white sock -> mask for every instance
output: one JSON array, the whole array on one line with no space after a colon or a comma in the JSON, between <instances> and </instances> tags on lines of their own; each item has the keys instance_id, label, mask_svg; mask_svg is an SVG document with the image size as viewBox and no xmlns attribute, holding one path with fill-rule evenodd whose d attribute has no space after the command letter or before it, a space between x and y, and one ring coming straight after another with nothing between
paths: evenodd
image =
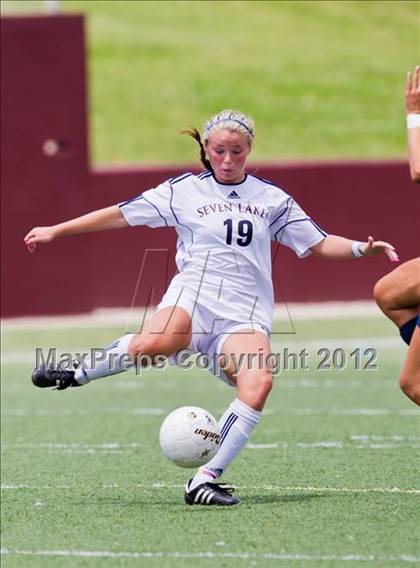
<instances>
[{"instance_id":1,"label":"white sock","mask_svg":"<svg viewBox=\"0 0 420 568\"><path fill-rule=\"evenodd\" d=\"M102 351L102 350L91 353L90 359L75 370L75 380L80 384L84 384L92 380L120 373L129 369L133 365L128 360L127 354L129 343L136 334L126 334L112 343L109 347Z\"/></svg>"},{"instance_id":2,"label":"white sock","mask_svg":"<svg viewBox=\"0 0 420 568\"><path fill-rule=\"evenodd\" d=\"M245 445L251 433L260 420L261 412L255 410L239 400L235 399L224 413L219 423L221 434L220 446L217 453L206 465L199 469L188 488L193 489L202 483L211 482L220 477L234 459Z\"/></svg>"}]
</instances>

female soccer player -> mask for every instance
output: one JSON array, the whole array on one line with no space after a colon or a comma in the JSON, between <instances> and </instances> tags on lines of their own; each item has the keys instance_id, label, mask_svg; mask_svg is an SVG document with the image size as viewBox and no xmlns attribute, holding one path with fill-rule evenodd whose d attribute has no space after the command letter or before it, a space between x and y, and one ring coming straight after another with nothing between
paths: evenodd
<instances>
[{"instance_id":1,"label":"female soccer player","mask_svg":"<svg viewBox=\"0 0 420 568\"><path fill-rule=\"evenodd\" d=\"M403 264L393 271L379 280L374 289L374 297L380 308L399 328L402 339L408 344L409 348L400 377L400 386L403 392L420 407L420 258L415 258ZM415 70L407 74L405 96L408 133L408 150L410 174L413 182L420 183L420 65Z\"/></svg>"},{"instance_id":2,"label":"female soccer player","mask_svg":"<svg viewBox=\"0 0 420 568\"><path fill-rule=\"evenodd\" d=\"M270 352L270 332L274 298L271 276L270 239L293 249L300 258L312 253L328 259L348 259L385 253L392 262L398 259L393 245L369 237L366 243L324 233L290 196L270 182L246 173L246 163L254 141L253 120L239 112L224 109L205 124L203 140L196 129L187 132L198 142L205 171L197 176L190 173L171 179L133 199L54 226L33 228L24 238L30 253L39 245L65 235L139 225L175 227L178 237L176 260L179 272L172 280L154 315L140 333L124 335L111 345L108 352L117 363L111 366L108 360L73 370L35 368L31 379L36 386L64 388L82 385L95 379L126 370L124 354L141 363L143 357L172 356L184 349L207 354L214 374L236 388L237 396L220 420L221 444L218 453L186 485L185 500L188 504L215 505L233 505L239 502L230 489L215 483L243 447L260 419L263 407L272 387L272 375L267 357Z\"/></svg>"}]
</instances>

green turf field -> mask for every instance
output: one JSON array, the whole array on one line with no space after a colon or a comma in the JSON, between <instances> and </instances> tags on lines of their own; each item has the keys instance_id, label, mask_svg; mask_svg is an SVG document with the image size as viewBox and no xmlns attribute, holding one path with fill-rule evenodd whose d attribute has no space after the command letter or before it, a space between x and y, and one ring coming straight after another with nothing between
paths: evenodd
<instances>
[{"instance_id":1,"label":"green turf field","mask_svg":"<svg viewBox=\"0 0 420 568\"><path fill-rule=\"evenodd\" d=\"M96 162L187 163L198 161L198 153L191 140L178 134L181 129L193 125L200 126L207 117L224 108L239 108L255 117L257 134L254 158L258 160L333 158L374 158L405 157L405 133L403 92L406 72L420 62L420 1L250 1L86 1L61 1L61 10L87 13L92 157ZM42 3L25 0L20 2L4 1L1 6L6 13L42 9Z\"/></svg>"},{"instance_id":2,"label":"green turf field","mask_svg":"<svg viewBox=\"0 0 420 568\"><path fill-rule=\"evenodd\" d=\"M203 406L219 417L235 393L205 371L151 370L138 377L132 372L77 389L55 392L34 389L28 380L36 347L56 347L65 351L105 345L125 330L118 328L4 330L2 386L2 533L3 563L5 567L118 566L200 567L227 566L402 566L420 563L420 481L419 477L420 411L399 392L397 379L406 348L399 341L391 325L381 318L304 321L295 322L296 335L274 335L276 349L308 347L310 369L283 373L278 377L261 423L248 444L225 477L236 485L242 504L234 509L191 508L183 504L183 485L189 473L168 463L158 447L158 430L165 415L174 408L187 404ZM376 347L378 370L356 370L350 362L345 370L317 370L319 346L347 349Z\"/></svg>"}]
</instances>

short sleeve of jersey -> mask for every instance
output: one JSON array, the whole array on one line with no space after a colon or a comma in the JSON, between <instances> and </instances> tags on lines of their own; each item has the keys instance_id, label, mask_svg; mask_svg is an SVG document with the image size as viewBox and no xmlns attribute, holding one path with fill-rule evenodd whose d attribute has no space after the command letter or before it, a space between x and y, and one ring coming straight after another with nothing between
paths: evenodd
<instances>
[{"instance_id":1,"label":"short sleeve of jersey","mask_svg":"<svg viewBox=\"0 0 420 568\"><path fill-rule=\"evenodd\" d=\"M146 191L142 194L135 198L118 204L121 212L128 224L132 226L145 225L153 228L171 226L176 225L171 205L172 193L170 182L166 181L155 188Z\"/></svg>"},{"instance_id":2,"label":"short sleeve of jersey","mask_svg":"<svg viewBox=\"0 0 420 568\"><path fill-rule=\"evenodd\" d=\"M277 243L285 245L294 250L298 257L302 258L311 254L310 248L317 244L327 236L327 233L317 226L314 222L290 196L271 216L270 225L270 230L271 240L276 241Z\"/></svg>"}]
</instances>

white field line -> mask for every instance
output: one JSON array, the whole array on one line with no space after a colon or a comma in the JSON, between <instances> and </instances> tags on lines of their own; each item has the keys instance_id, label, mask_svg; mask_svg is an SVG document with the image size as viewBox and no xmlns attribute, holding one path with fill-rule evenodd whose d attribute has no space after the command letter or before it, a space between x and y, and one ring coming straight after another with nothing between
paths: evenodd
<instances>
[{"instance_id":1,"label":"white field line","mask_svg":"<svg viewBox=\"0 0 420 568\"><path fill-rule=\"evenodd\" d=\"M283 553L267 552L263 553L245 552L215 552L211 551L197 552L167 552L161 551L145 552L102 551L80 550L31 550L9 549L4 548L0 550L1 555L40 556L93 558L116 558L147 559L163 558L178 559L226 559L251 561L260 560L268 560L290 562L294 561L303 562L370 562L382 564L386 562L401 562L416 563L420 561L420 557L406 554L399 554L395 556L387 556L371 554L360 554L338 555L334 554L314 555L303 553Z\"/></svg>"},{"instance_id":2,"label":"white field line","mask_svg":"<svg viewBox=\"0 0 420 568\"><path fill-rule=\"evenodd\" d=\"M275 384L284 389L363 389L363 390L392 388L398 390L398 385L397 378L395 380L383 380L373 379L373 375L369 374L367 378L359 379L361 380L353 379L337 378L337 375L333 375L334 378L324 378L319 380L311 378L302 379L296 378L285 379L284 375L274 376ZM108 388L119 390L136 390L145 388L145 383L141 379L130 377L123 381L119 380L108 383ZM147 414L146 409L141 409L137 412ZM215 383L219 385L223 388L222 383ZM128 411L121 409L122 413ZM330 371L328 377L332 377ZM28 376L28 385L29 383L29 374ZM41 409L40 413L44 412Z\"/></svg>"},{"instance_id":3,"label":"white field line","mask_svg":"<svg viewBox=\"0 0 420 568\"><path fill-rule=\"evenodd\" d=\"M1 319L1 327L6 330L19 330L32 329L39 330L44 328L51 329L67 329L83 327L116 326L126 326L127 322L131 324L140 323L144 317L144 308L113 308L111 309L100 309L88 314L83 314L71 316L48 316ZM356 302L292 303L288 304L276 304L274 311L274 319L290 321L297 320L318 319L367 318L385 317L373 301L358 301ZM151 308L147 311L152 315L155 309Z\"/></svg>"},{"instance_id":4,"label":"white field line","mask_svg":"<svg viewBox=\"0 0 420 568\"><path fill-rule=\"evenodd\" d=\"M404 442L405 443L395 442L373 442L367 443L365 442L356 444L352 442L348 443L342 441L330 440L321 440L321 441L309 443L298 442L294 444L291 444L287 442L282 442L262 444L257 444L249 443L244 447L251 450L284 449L298 448L311 449L323 448L332 449L373 449L377 450L392 449L399 449L403 447L407 448L420 449L420 443Z\"/></svg>"},{"instance_id":5,"label":"white field line","mask_svg":"<svg viewBox=\"0 0 420 568\"><path fill-rule=\"evenodd\" d=\"M331 410L314 409L309 408L305 409L291 409L290 411L282 410L277 414L287 413L301 416L318 415L322 415L357 416L374 417L383 416L399 416L403 417L410 416L420 416L420 409L416 408L398 409L394 410L392 409L370 408L331 409Z\"/></svg>"},{"instance_id":6,"label":"white field line","mask_svg":"<svg viewBox=\"0 0 420 568\"><path fill-rule=\"evenodd\" d=\"M273 318L275 320L284 320L288 321L292 320L323 319L332 319L355 318L359 319L370 318L385 317L374 301L369 300L365 301L333 302L305 303L275 304Z\"/></svg>"},{"instance_id":7,"label":"white field line","mask_svg":"<svg viewBox=\"0 0 420 568\"><path fill-rule=\"evenodd\" d=\"M397 487L372 487L360 488L321 486L322 487L310 486L283 486L262 484L264 485L247 486L245 485L234 486L238 491L242 490L249 491L292 492L306 492L364 494L374 493L385 494L420 494L420 488L415 488L405 489ZM184 484L178 484L155 483L151 484L124 484L112 483L97 486L98 489L141 489L145 490L162 489L184 489ZM47 485L43 486L26 484L2 484L0 487L3 490L45 490L49 491L53 489L62 490L77 490L83 486L59 485Z\"/></svg>"},{"instance_id":8,"label":"white field line","mask_svg":"<svg viewBox=\"0 0 420 568\"><path fill-rule=\"evenodd\" d=\"M389 440L398 442L411 441L420 441L420 437L414 436L406 436L398 434L383 436L385 435L358 434L360 435L352 435L349 437L353 440L363 442L367 442L371 440L374 441L384 441Z\"/></svg>"},{"instance_id":9,"label":"white field line","mask_svg":"<svg viewBox=\"0 0 420 568\"><path fill-rule=\"evenodd\" d=\"M164 416L174 409L141 408L137 409L115 408L99 408L96 410L66 409L60 410L42 409L30 410L15 408L16 409L8 409L4 408L2 411L2 417L40 417L93 416L99 416L109 414L143 416ZM280 408L275 411L272 409L263 410L263 416L270 416L292 415L301 416L353 416L376 417L390 416L409 417L413 416L420 417L420 409L415 408L395 409L373 408L325 409L313 408ZM213 411L217 414L222 414L225 410L218 409Z\"/></svg>"},{"instance_id":10,"label":"white field line","mask_svg":"<svg viewBox=\"0 0 420 568\"><path fill-rule=\"evenodd\" d=\"M110 414L130 415L141 416L163 416L169 413L172 409L150 408L139 408L135 409L119 408L98 408L97 412L92 410L72 409L73 410L64 409L60 410L42 409L37 409L31 410L15 408L15 409L2 409L2 415L6 417L24 417L28 416L47 417L51 417L78 416ZM222 410L218 413L222 414L225 410Z\"/></svg>"},{"instance_id":11,"label":"white field line","mask_svg":"<svg viewBox=\"0 0 420 568\"><path fill-rule=\"evenodd\" d=\"M334 349L341 348L350 350L372 348L377 350L381 349L400 348L403 352L404 346L401 340L398 336L384 336L340 338L322 338L293 341L293 335L287 334L273 334L271 344L272 352L280 355L284 358L305 349L308 351L315 351L322 348ZM30 364L35 365L36 359L35 349L32 351L26 351L2 352L1 361L3 365L26 364ZM56 352L58 361L62 353L89 353L90 347L83 346L66 351L61 349ZM43 348L44 357L48 356L48 348ZM288 350L286 354L284 350Z\"/></svg>"},{"instance_id":12,"label":"white field line","mask_svg":"<svg viewBox=\"0 0 420 568\"><path fill-rule=\"evenodd\" d=\"M397 335L393 336L368 336L358 337L336 338L324 338L310 339L293 341L291 334L272 334L271 341L273 352L279 352L283 354L285 348L297 350L306 349L310 351L325 348L333 349L336 348L348 349L365 348L396 348L400 347L404 350L404 345L402 341Z\"/></svg>"},{"instance_id":13,"label":"white field line","mask_svg":"<svg viewBox=\"0 0 420 568\"><path fill-rule=\"evenodd\" d=\"M29 411L25 409L6 409L2 410L2 415L10 417L39 416L37 417L48 416L46 417L54 416L74 416L112 414L116 414L142 416L163 416L169 414L174 408L169 408L165 409L161 408L137 408L133 409L121 408L110 408L106 409L102 408L98 409L98 413L91 410L83 410L79 409L75 410L67 410L65 409L56 411L49 409L37 409ZM226 409L212 409L213 414L222 415ZM262 411L264 416L273 415L274 411L270 409L267 409Z\"/></svg>"},{"instance_id":14,"label":"white field line","mask_svg":"<svg viewBox=\"0 0 420 568\"><path fill-rule=\"evenodd\" d=\"M386 380L374 379L372 373L360 380L354 379L347 379L344 377L337 378L337 375L329 374L330 379L323 378L319 380L310 378L305 379L295 378L286 379L284 375L279 375L274 377L275 383L282 388L325 389L334 389L338 388L353 389L363 388L364 389L391 388L399 390L397 377L395 380ZM141 380L118 381L110 382L110 387L119 390L133 390L140 389L145 387L145 382ZM175 384L169 379L164 388L167 389ZM215 384L224 390L224 386L220 381Z\"/></svg>"},{"instance_id":15,"label":"white field line","mask_svg":"<svg viewBox=\"0 0 420 568\"><path fill-rule=\"evenodd\" d=\"M72 454L89 454L100 453L101 455L106 454L120 454L126 451L132 451L147 447L149 445L136 443L124 444L112 442L108 443L91 444L75 443L22 443L2 444L2 449L5 451L9 449L35 449L38 451L45 448L49 453L54 452Z\"/></svg>"},{"instance_id":16,"label":"white field line","mask_svg":"<svg viewBox=\"0 0 420 568\"><path fill-rule=\"evenodd\" d=\"M404 447L420 448L420 437L395 435L391 436L371 435L365 434L350 436L350 441L334 440L324 440L309 442L298 442L292 443L283 441L272 443L249 443L244 447L251 450L260 450L281 449L298 448L313 449L322 448L345 449L392 449ZM2 450L15 449L45 449L51 452L80 453L112 453L135 450L149 446L146 444L110 442L105 442L92 444L80 443L66 443L58 442L52 443L48 442L32 443L19 442L15 443L2 443Z\"/></svg>"},{"instance_id":17,"label":"white field line","mask_svg":"<svg viewBox=\"0 0 420 568\"><path fill-rule=\"evenodd\" d=\"M372 388L398 388L397 380L393 381L389 380L372 380L372 374L362 380L342 379L323 379L319 380L310 378L306 379L285 379L282 375L275 377L276 384L283 388L321 389L331 389L344 388L345 390L362 388L364 390Z\"/></svg>"}]
</instances>

